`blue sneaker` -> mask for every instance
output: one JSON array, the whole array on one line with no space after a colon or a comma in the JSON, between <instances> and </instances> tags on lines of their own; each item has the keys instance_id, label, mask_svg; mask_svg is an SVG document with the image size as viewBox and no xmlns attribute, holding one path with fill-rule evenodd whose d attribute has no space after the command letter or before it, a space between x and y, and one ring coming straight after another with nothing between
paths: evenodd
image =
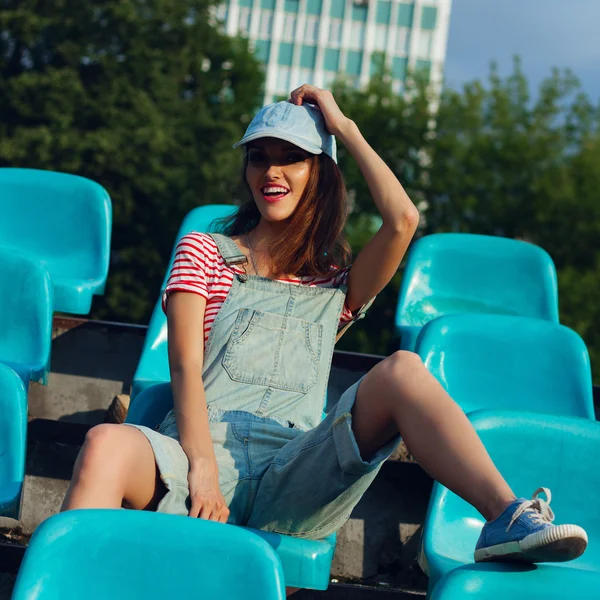
<instances>
[{"instance_id":1,"label":"blue sneaker","mask_svg":"<svg viewBox=\"0 0 600 600\"><path fill-rule=\"evenodd\" d=\"M587 535L584 529L575 525L553 525L554 514L549 505L551 500L550 489L538 487L531 500L520 498L507 507L503 513L493 521L485 523L477 544L474 557L476 562L493 561L560 562L576 559L585 551L588 541ZM540 491L544 493L547 500L538 497Z\"/></svg>"}]
</instances>

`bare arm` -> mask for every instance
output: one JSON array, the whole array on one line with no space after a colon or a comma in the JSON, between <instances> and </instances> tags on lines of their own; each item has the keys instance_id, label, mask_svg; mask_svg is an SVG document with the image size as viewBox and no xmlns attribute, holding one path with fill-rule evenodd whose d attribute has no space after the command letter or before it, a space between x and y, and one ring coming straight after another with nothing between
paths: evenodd
<instances>
[{"instance_id":1,"label":"bare arm","mask_svg":"<svg viewBox=\"0 0 600 600\"><path fill-rule=\"evenodd\" d=\"M367 183L374 202L383 220L382 226L356 257L348 277L347 306L353 311L357 310L378 294L389 282L398 268L418 225L419 213L402 186L391 170L367 142L354 122L347 118L341 111L330 92L308 85L304 85L291 92L291 101L299 105L304 101L317 104L323 113L328 130L342 141L356 161Z\"/></svg>"},{"instance_id":2,"label":"bare arm","mask_svg":"<svg viewBox=\"0 0 600 600\"><path fill-rule=\"evenodd\" d=\"M190 471L188 479L192 504L190 516L225 522L229 514L218 485L218 470L212 440L210 434L205 392L202 378L204 335L204 317L206 301L202 296L193 293L175 292L170 297L167 307L168 329L168 349L175 414L182 447L190 461Z\"/></svg>"}]
</instances>

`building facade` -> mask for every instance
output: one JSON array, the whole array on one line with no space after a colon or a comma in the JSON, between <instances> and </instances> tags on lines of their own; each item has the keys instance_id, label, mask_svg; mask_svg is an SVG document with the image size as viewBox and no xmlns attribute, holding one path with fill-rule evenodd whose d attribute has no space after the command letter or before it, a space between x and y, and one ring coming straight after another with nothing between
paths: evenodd
<instances>
[{"instance_id":1,"label":"building facade","mask_svg":"<svg viewBox=\"0 0 600 600\"><path fill-rule=\"evenodd\" d=\"M303 83L310 83L327 89L338 74L344 74L358 87L364 86L375 71L383 55L392 74L393 89L398 93L402 92L407 71L421 70L427 72L432 84L441 84L444 64L452 0L230 0L219 7L217 16L223 22L226 33L233 36L239 33L249 38L257 56L266 66L265 103L288 97L290 90Z\"/></svg>"}]
</instances>

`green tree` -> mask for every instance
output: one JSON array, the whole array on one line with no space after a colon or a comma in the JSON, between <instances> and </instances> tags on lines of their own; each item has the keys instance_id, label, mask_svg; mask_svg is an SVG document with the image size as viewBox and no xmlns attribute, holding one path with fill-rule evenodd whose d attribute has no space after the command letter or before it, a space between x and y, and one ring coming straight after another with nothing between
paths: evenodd
<instances>
[{"instance_id":1,"label":"green tree","mask_svg":"<svg viewBox=\"0 0 600 600\"><path fill-rule=\"evenodd\" d=\"M28 167L69 172L91 178L106 187L113 199L114 219L111 268L105 296L95 302L93 316L132 322L147 322L157 296L177 228L188 210L204 203L229 201L235 195L241 159L230 147L240 137L256 108L264 74L243 40L229 38L218 30L212 12L215 0L55 0L0 0L0 166Z\"/></svg>"}]
</instances>

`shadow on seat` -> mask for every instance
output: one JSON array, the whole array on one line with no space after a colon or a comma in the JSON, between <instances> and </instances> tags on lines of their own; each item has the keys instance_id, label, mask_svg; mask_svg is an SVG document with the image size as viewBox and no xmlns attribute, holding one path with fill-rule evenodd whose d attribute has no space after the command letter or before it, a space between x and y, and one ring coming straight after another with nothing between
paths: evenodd
<instances>
[{"instance_id":1,"label":"shadow on seat","mask_svg":"<svg viewBox=\"0 0 600 600\"><path fill-rule=\"evenodd\" d=\"M575 561L538 565L534 570L522 572L522 568L505 565L494 576L487 573L492 567L467 567L457 575L455 569L473 563L473 554L484 520L475 508L438 483L434 484L424 528L422 565L430 575L429 592L437 599L459 598L463 596L437 589L438 581L452 571L452 589L470 589L472 594L483 585L488 591L477 598L556 598L560 596L540 594L540 590L552 591L553 582L561 578L571 582L573 590L583 589L593 578L596 595L600 581L600 545L596 543L600 536L600 513L597 509L600 498L600 471L595 463L600 450L600 424L588 419L547 415L529 412L481 410L468 415L494 462L517 496L529 498L537 487L545 486L552 491L552 508L557 516L557 523L579 524L587 531L590 543L586 552ZM508 592L518 589L519 582L528 582L516 597ZM507 588L499 587L495 596L491 591L496 583L500 585L505 579ZM561 598L589 597L573 593ZM519 572L519 575L503 575L504 570ZM506 588L506 595L498 592Z\"/></svg>"},{"instance_id":2,"label":"shadow on seat","mask_svg":"<svg viewBox=\"0 0 600 600\"><path fill-rule=\"evenodd\" d=\"M78 600L82 598L89 600L127 600L139 598L154 600L189 598L245 600L283 600L285 593L281 563L269 544L259 537L237 527L198 519L139 511L103 510L72 510L52 516L40 525L34 534L26 552L14 587L13 600Z\"/></svg>"},{"instance_id":3,"label":"shadow on seat","mask_svg":"<svg viewBox=\"0 0 600 600\"><path fill-rule=\"evenodd\" d=\"M89 179L64 173L30 169L0 168L0 210L2 217L0 224L0 243L24 253L48 270L54 287L53 310L83 315L90 312L93 294L103 294L109 266L112 208L109 196L104 188Z\"/></svg>"},{"instance_id":4,"label":"shadow on seat","mask_svg":"<svg viewBox=\"0 0 600 600\"><path fill-rule=\"evenodd\" d=\"M396 328L401 337L401 349L413 350L420 330L427 322L444 315L462 313L490 313L537 318L559 323L556 271L551 257L541 248L529 243L500 237L469 234L434 234L422 238L413 244L409 252L398 301L395 320Z\"/></svg>"}]
</instances>

